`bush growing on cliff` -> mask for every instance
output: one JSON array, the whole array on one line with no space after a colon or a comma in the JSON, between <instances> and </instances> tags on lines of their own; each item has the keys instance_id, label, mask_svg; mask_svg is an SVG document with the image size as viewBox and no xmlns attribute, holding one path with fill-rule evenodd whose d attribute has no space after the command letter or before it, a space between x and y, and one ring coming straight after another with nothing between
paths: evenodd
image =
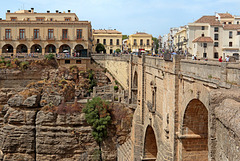
<instances>
[{"instance_id":1,"label":"bush growing on cliff","mask_svg":"<svg viewBox=\"0 0 240 161\"><path fill-rule=\"evenodd\" d=\"M55 58L54 54L47 54L49 55L45 55L45 57L47 60L51 60L55 59Z\"/></svg>"},{"instance_id":2,"label":"bush growing on cliff","mask_svg":"<svg viewBox=\"0 0 240 161\"><path fill-rule=\"evenodd\" d=\"M29 62L28 61L24 61L20 63L21 70L22 69L27 69L29 65Z\"/></svg>"},{"instance_id":3,"label":"bush growing on cliff","mask_svg":"<svg viewBox=\"0 0 240 161\"><path fill-rule=\"evenodd\" d=\"M85 113L85 116L87 123L91 125L93 130L92 133L92 134L94 138L98 143L100 152L100 158L98 159L102 160L101 155L101 144L104 139L107 135L107 125L109 125L111 121L110 110L110 108L109 103L102 99L98 97L96 97L91 100L92 101L88 101L85 108L83 108L83 112Z\"/></svg>"}]
</instances>

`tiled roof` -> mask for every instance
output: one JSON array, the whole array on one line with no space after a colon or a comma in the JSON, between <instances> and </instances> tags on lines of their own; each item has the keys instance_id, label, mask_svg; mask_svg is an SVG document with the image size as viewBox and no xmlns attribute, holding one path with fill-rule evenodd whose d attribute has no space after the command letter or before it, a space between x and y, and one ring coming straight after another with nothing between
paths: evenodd
<instances>
[{"instance_id":1,"label":"tiled roof","mask_svg":"<svg viewBox=\"0 0 240 161\"><path fill-rule=\"evenodd\" d=\"M231 14L227 13L218 13L218 15L222 18L233 18L233 16Z\"/></svg>"},{"instance_id":2,"label":"tiled roof","mask_svg":"<svg viewBox=\"0 0 240 161\"><path fill-rule=\"evenodd\" d=\"M194 22L197 23L209 23L211 25L219 25L220 27L221 24L216 18L215 16L202 16L201 18Z\"/></svg>"},{"instance_id":3,"label":"tiled roof","mask_svg":"<svg viewBox=\"0 0 240 161\"><path fill-rule=\"evenodd\" d=\"M235 30L240 29L240 24L225 24L223 28L223 29L228 30Z\"/></svg>"},{"instance_id":4,"label":"tiled roof","mask_svg":"<svg viewBox=\"0 0 240 161\"><path fill-rule=\"evenodd\" d=\"M211 37L199 37L194 40L191 42L202 42L213 43L213 41Z\"/></svg>"},{"instance_id":5,"label":"tiled roof","mask_svg":"<svg viewBox=\"0 0 240 161\"><path fill-rule=\"evenodd\" d=\"M122 33L116 30L93 30L93 34L122 34Z\"/></svg>"}]
</instances>

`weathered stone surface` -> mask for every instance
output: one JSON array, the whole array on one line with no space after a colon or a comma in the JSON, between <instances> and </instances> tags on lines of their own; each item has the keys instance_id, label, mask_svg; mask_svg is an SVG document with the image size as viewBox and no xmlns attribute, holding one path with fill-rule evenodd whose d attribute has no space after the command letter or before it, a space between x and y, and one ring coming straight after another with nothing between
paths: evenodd
<instances>
[{"instance_id":1,"label":"weathered stone surface","mask_svg":"<svg viewBox=\"0 0 240 161\"><path fill-rule=\"evenodd\" d=\"M23 103L24 106L31 107L38 106L38 102L37 99L38 101L38 96L37 95L33 95L33 96L27 98Z\"/></svg>"},{"instance_id":2,"label":"weathered stone surface","mask_svg":"<svg viewBox=\"0 0 240 161\"><path fill-rule=\"evenodd\" d=\"M17 107L21 106L24 100L23 96L18 94L16 94L16 95L8 100L8 105L12 107L15 107L13 106Z\"/></svg>"}]
</instances>

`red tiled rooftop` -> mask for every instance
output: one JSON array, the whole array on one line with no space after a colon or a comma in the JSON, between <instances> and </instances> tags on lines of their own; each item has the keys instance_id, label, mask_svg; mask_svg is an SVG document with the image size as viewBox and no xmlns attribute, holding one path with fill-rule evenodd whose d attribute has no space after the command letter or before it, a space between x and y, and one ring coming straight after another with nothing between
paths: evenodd
<instances>
[{"instance_id":1,"label":"red tiled rooftop","mask_svg":"<svg viewBox=\"0 0 240 161\"><path fill-rule=\"evenodd\" d=\"M203 16L196 21L194 22L197 23L209 23L211 25L221 25L221 24L215 16Z\"/></svg>"},{"instance_id":2,"label":"red tiled rooftop","mask_svg":"<svg viewBox=\"0 0 240 161\"><path fill-rule=\"evenodd\" d=\"M235 30L240 29L240 24L225 24L223 28L223 29L228 30Z\"/></svg>"},{"instance_id":3,"label":"red tiled rooftop","mask_svg":"<svg viewBox=\"0 0 240 161\"><path fill-rule=\"evenodd\" d=\"M233 16L231 14L227 13L218 13L218 15L222 18L233 18Z\"/></svg>"},{"instance_id":4,"label":"red tiled rooftop","mask_svg":"<svg viewBox=\"0 0 240 161\"><path fill-rule=\"evenodd\" d=\"M194 40L191 42L202 42L213 43L213 41L211 37L199 37Z\"/></svg>"}]
</instances>

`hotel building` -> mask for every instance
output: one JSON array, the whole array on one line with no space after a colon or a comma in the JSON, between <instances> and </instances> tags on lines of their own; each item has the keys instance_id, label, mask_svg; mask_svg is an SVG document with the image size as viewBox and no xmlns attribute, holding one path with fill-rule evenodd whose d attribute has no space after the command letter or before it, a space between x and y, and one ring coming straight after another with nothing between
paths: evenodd
<instances>
[{"instance_id":1,"label":"hotel building","mask_svg":"<svg viewBox=\"0 0 240 161\"><path fill-rule=\"evenodd\" d=\"M11 13L9 9L6 14L6 20L0 20L0 53L9 53L13 54L20 53L37 53L41 54L50 53L59 53L66 52L71 53L78 52L81 56L85 56L89 55L92 51L92 31L91 22L87 21L80 21L76 14L71 12L69 9L67 13L56 10L56 12L51 14L49 10L45 13L36 13L32 7L31 10L22 10Z\"/></svg>"}]
</instances>

